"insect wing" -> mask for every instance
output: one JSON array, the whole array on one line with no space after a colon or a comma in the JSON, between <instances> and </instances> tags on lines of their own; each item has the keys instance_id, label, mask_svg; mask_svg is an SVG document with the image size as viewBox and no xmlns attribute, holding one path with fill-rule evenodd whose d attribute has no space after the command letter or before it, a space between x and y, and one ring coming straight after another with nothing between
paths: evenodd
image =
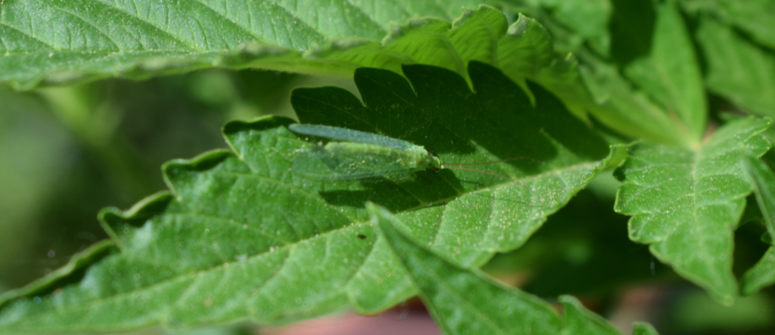
<instances>
[{"instance_id":1,"label":"insect wing","mask_svg":"<svg viewBox=\"0 0 775 335\"><path fill-rule=\"evenodd\" d=\"M293 124L288 127L293 132L300 134L327 138L335 140L371 144L389 147L399 149L407 149L415 145L406 141L392 138L370 133L335 127L320 125L298 124Z\"/></svg>"},{"instance_id":2,"label":"insect wing","mask_svg":"<svg viewBox=\"0 0 775 335\"><path fill-rule=\"evenodd\" d=\"M397 163L393 158L365 153L340 153L334 154L326 150L321 146L316 146L297 155L293 163L293 172L309 179L324 181L328 180L349 181L366 181L370 179L389 178L395 178L408 175L416 170Z\"/></svg>"}]
</instances>

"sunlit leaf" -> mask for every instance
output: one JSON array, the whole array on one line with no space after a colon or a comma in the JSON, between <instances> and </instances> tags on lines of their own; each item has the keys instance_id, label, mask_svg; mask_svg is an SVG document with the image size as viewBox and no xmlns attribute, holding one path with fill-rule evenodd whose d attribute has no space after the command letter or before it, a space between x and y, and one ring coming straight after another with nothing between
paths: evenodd
<instances>
[{"instance_id":1,"label":"sunlit leaf","mask_svg":"<svg viewBox=\"0 0 775 335\"><path fill-rule=\"evenodd\" d=\"M467 268L487 261L495 252L517 249L545 221L604 167L609 150L604 142L564 108L559 101L539 86L530 85L536 104L514 82L492 67L475 62L468 65L475 94L463 77L443 69L425 66L404 67L405 78L387 70L360 69L354 77L366 106L350 93L338 88L300 89L293 94L294 106L302 122L330 125L381 134L421 145L447 162L474 163L517 157L521 159L475 166L492 174L466 170L423 171L403 182L342 183L314 181L293 174L291 167L294 157L315 143L286 129L292 120L272 116L249 122L231 122L222 129L232 150L215 150L190 160L174 160L164 165L163 172L170 191L153 195L126 212L111 208L102 211L99 217L121 251L85 269L79 283L56 288L46 295L23 294L10 300L0 311L0 330L23 332L87 332L128 330L160 325L179 329L249 317L262 324L311 317L350 306L363 313L377 313L416 293L406 273L384 243L377 243L364 203L368 200L394 210L405 224L398 228L413 240Z\"/></svg>"},{"instance_id":2,"label":"sunlit leaf","mask_svg":"<svg viewBox=\"0 0 775 335\"><path fill-rule=\"evenodd\" d=\"M707 107L700 70L700 66L694 51L689 34L674 1L670 0L661 5L657 10L657 18L650 53L646 58L637 60L626 68L627 75L651 98L658 102L665 111L676 114L691 135L694 142L698 142L705 131Z\"/></svg>"},{"instance_id":3,"label":"sunlit leaf","mask_svg":"<svg viewBox=\"0 0 775 335\"><path fill-rule=\"evenodd\" d=\"M663 262L669 264L682 276L706 289L711 295L724 304L731 304L737 293L737 285L732 272L733 234L745 206L745 198L752 190L740 162L740 145L745 145L754 155L761 155L769 149L770 144L760 133L769 126L770 121L747 118L729 124L721 128L701 147L694 149L639 143L630 146L630 157L617 171L616 176L624 182L618 193L615 209L621 213L633 216L629 222L629 234L633 241L649 244L651 252Z\"/></svg>"},{"instance_id":4,"label":"sunlit leaf","mask_svg":"<svg viewBox=\"0 0 775 335\"><path fill-rule=\"evenodd\" d=\"M495 282L480 271L461 269L413 243L394 228L400 225L399 221L383 208L370 204L368 208L372 218L372 225L379 227L380 236L384 237L391 250L400 258L412 281L418 287L420 296L445 334L558 334L561 328L560 318L549 303L514 288L508 288Z\"/></svg>"},{"instance_id":5,"label":"sunlit leaf","mask_svg":"<svg viewBox=\"0 0 775 335\"><path fill-rule=\"evenodd\" d=\"M589 335L621 334L613 325L600 316L595 314L584 308L576 298L569 296L560 297L563 307L563 315L561 319L548 303L536 297L514 288L510 288L495 282L477 270L464 269L456 266L428 249L414 243L394 227L403 226L398 218L393 216L383 208L369 203L368 208L371 215L372 223L391 249L400 260L410 279L419 291L419 295L445 334L546 334ZM636 328L647 328L656 333L649 324L641 324Z\"/></svg>"}]
</instances>

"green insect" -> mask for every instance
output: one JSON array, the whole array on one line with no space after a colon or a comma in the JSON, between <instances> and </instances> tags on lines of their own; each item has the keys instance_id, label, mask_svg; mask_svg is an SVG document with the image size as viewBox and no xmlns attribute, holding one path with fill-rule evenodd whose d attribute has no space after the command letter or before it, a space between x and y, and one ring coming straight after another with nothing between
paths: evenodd
<instances>
[{"instance_id":1,"label":"green insect","mask_svg":"<svg viewBox=\"0 0 775 335\"><path fill-rule=\"evenodd\" d=\"M295 133L325 138L335 140L322 145L317 145L298 154L294 160L292 169L295 173L309 179L323 181L361 181L378 178L401 179L410 175L415 172L427 170L453 169L473 171L484 173L507 179L509 178L485 171L459 167L450 165L473 165L494 163L496 162L464 164L457 164L443 163L440 158L428 151L423 147L401 140L370 133L323 125L292 124L288 128Z\"/></svg>"}]
</instances>

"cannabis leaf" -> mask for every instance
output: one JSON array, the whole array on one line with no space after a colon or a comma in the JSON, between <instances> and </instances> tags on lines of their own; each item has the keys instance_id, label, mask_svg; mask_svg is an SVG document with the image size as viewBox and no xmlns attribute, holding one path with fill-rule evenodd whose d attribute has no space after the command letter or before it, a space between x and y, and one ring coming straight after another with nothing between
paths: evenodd
<instances>
[{"instance_id":1,"label":"cannabis leaf","mask_svg":"<svg viewBox=\"0 0 775 335\"><path fill-rule=\"evenodd\" d=\"M510 78L527 90L526 80L536 81L560 98L573 113L584 120L589 112L607 125L629 136L655 139L668 143L682 143L681 134L664 116L610 105L605 98L595 100L588 91L573 56L555 54L551 37L538 22L521 14L510 27L504 14L488 5L465 10L451 25L450 20L459 14L462 7L477 4L466 0L459 0L442 4L411 1L379 2L379 6L362 3L353 4L318 1L303 6L292 3L236 3L143 0L130 3L108 3L82 0L77 2L8 1L1 7L0 81L17 89L29 89L42 85L58 85L112 77L143 79L215 67L233 69L257 68L323 75L350 76L357 67L377 67L401 73L401 64L424 64L442 67L467 77L466 64L471 61L483 62L499 68ZM47 29L53 25L62 29Z\"/></svg>"},{"instance_id":2,"label":"cannabis leaf","mask_svg":"<svg viewBox=\"0 0 775 335\"><path fill-rule=\"evenodd\" d=\"M476 2L460 0L441 3L404 1L382 2L378 5L320 1L302 4L293 2L158 1L108 2L85 0L62 2L9 0L0 4L0 34L3 38L0 47L0 80L19 88L30 88L39 84L56 84L109 77L142 79L160 75L213 67L242 68L250 66L277 69L303 69L315 72L350 72L359 64L375 66L386 60L407 60L403 55L379 51L379 41L391 31L392 22L404 22L413 17L430 16L449 20L459 15L463 6L476 6ZM347 61L341 58L354 58L346 51L354 48L364 49L355 56L365 63ZM337 54L333 58L320 55L327 52Z\"/></svg>"},{"instance_id":3,"label":"cannabis leaf","mask_svg":"<svg viewBox=\"0 0 775 335\"><path fill-rule=\"evenodd\" d=\"M743 145L756 156L761 156L771 146L761 133L769 126L770 121L748 118L733 122L721 128L701 147L695 149L640 143L630 146L630 156L616 172L617 177L625 183L618 192L615 210L633 216L629 222L629 234L633 241L650 244L650 251L661 261L672 265L676 272L706 289L715 298L725 304L731 304L738 290L732 269L733 234L745 206L745 198L752 190L741 164L739 146Z\"/></svg>"},{"instance_id":4,"label":"cannabis leaf","mask_svg":"<svg viewBox=\"0 0 775 335\"><path fill-rule=\"evenodd\" d=\"M126 212L113 208L103 210L99 217L120 251L95 261L87 268L66 278L72 285L52 287L45 291L28 289L7 295L0 313L0 329L19 332L112 331L159 326L183 328L249 317L261 323L312 317L350 306L363 313L377 313L417 293L408 276L385 242L377 239L364 204L368 200L396 211L405 225L398 227L405 235L466 268L481 264L496 252L517 249L547 217L561 207L607 164L608 146L541 87L530 84L536 103L502 73L486 64L472 62L468 67L475 94L463 77L444 69L419 65L403 67L407 79L387 70L359 69L354 76L364 103L345 90L334 88L300 89L293 93L293 104L302 121L379 133L423 145L447 162L485 162L514 157L525 158L478 166L494 175L462 170L418 173L414 178L402 182L336 183L311 181L292 174L292 159L311 143L286 129L292 120L270 116L250 122L231 122L222 129L232 150L214 150L191 160L174 160L164 165L163 172L170 191L150 196Z\"/></svg>"},{"instance_id":5,"label":"cannabis leaf","mask_svg":"<svg viewBox=\"0 0 775 335\"><path fill-rule=\"evenodd\" d=\"M371 222L401 262L411 280L418 289L420 296L445 334L567 334L580 335L621 334L615 327L601 317L587 310L576 298L565 296L559 298L563 305L563 321L547 302L516 289L504 287L477 270L469 270L460 268L425 248L412 242L409 238L398 231L395 227L404 226L397 217L393 216L383 208L369 203L368 208L371 215Z\"/></svg>"},{"instance_id":6,"label":"cannabis leaf","mask_svg":"<svg viewBox=\"0 0 775 335\"><path fill-rule=\"evenodd\" d=\"M762 216L764 222L767 227L769 235L765 236L764 240L772 245L758 262L743 275L741 286L741 291L745 294L752 294L767 286L775 284L775 243L771 242L775 239L775 174L767 164L756 158L746 154L742 154L742 163L750 179Z\"/></svg>"},{"instance_id":7,"label":"cannabis leaf","mask_svg":"<svg viewBox=\"0 0 775 335\"><path fill-rule=\"evenodd\" d=\"M708 61L708 73L706 81L710 90L732 101L736 104L752 112L768 116L775 116L775 97L771 94L775 89L775 61L771 53L747 41L730 27L726 26L711 18L705 18L701 20L697 38Z\"/></svg>"},{"instance_id":8,"label":"cannabis leaf","mask_svg":"<svg viewBox=\"0 0 775 335\"><path fill-rule=\"evenodd\" d=\"M705 121L707 117L705 95L700 72L699 64L694 53L689 34L674 1L668 1L659 6L653 41L651 47L651 53L645 58L637 60L626 68L627 75L655 100L659 102L665 111L671 111L676 113L686 127L693 141L699 141L705 130Z\"/></svg>"}]
</instances>

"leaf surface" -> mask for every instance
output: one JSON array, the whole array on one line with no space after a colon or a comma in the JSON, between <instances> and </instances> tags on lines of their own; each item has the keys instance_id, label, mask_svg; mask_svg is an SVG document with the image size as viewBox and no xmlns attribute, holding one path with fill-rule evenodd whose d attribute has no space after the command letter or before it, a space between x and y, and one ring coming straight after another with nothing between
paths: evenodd
<instances>
[{"instance_id":1,"label":"leaf surface","mask_svg":"<svg viewBox=\"0 0 775 335\"><path fill-rule=\"evenodd\" d=\"M450 20L459 15L463 6L476 6L477 2L462 0L435 2L400 1L382 2L279 1L275 2L254 1L248 2L147 0L110 2L83 0L62 2L9 0L0 5L0 36L4 37L1 45L0 80L21 88L29 88L41 82L52 84L114 76L141 79L157 75L182 72L211 67L243 67L254 66L277 69L305 68L321 72L352 71L354 63L375 66L406 57L379 50L379 41L391 31L393 22L405 22L411 18L427 16ZM320 60L320 52L333 51L338 57ZM349 55L347 51L356 47L363 50L356 55ZM350 57L350 64L336 64Z\"/></svg>"},{"instance_id":2,"label":"leaf surface","mask_svg":"<svg viewBox=\"0 0 775 335\"><path fill-rule=\"evenodd\" d=\"M60 287L45 295L20 294L9 299L0 312L0 330L18 332L94 332L139 329L159 325L172 328L185 328L246 318L262 323L284 322L316 316L350 306L362 313L377 313L415 294L415 287L386 244L377 240L363 203L368 200L396 211L405 223L399 230L461 266L477 266L499 251L511 250L522 244L550 214L556 211L604 167L609 151L605 143L565 109L554 96L530 83L536 103L504 74L487 65L474 62L469 65L469 74L476 92L472 92L464 78L448 70L425 66L406 66L404 72L409 81L388 70L360 69L354 76L364 103L347 91L336 88L299 89L293 93L293 105L304 123L324 124L380 134L425 146L447 162L472 163L519 157L523 159L476 166L504 177L463 170L424 171L403 182L335 183L310 180L292 174L293 158L314 143L288 130L289 119L274 117L227 124L222 130L232 150L216 150L192 159L167 162L162 169L170 191L150 196L126 212L113 208L103 210L99 217L120 251L88 267L78 283Z\"/></svg>"},{"instance_id":3,"label":"leaf surface","mask_svg":"<svg viewBox=\"0 0 775 335\"><path fill-rule=\"evenodd\" d=\"M730 100L749 111L762 115L775 116L775 95L771 94L775 89L775 58L773 54L747 41L741 36L735 33L729 26L725 26L711 18L703 18L701 22L697 35L698 40L708 61L708 73L706 81L710 90Z\"/></svg>"},{"instance_id":4,"label":"leaf surface","mask_svg":"<svg viewBox=\"0 0 775 335\"><path fill-rule=\"evenodd\" d=\"M361 90L366 109L349 93L338 89L308 91L304 89L297 90L292 98L300 119L305 123L324 124L383 134L422 145L446 163L480 163L519 158L506 164L494 164L471 166L504 177L498 177L470 171L443 170L437 175L426 175L424 183L399 184L408 194L390 198L415 204L417 210L404 212L398 207L387 206L389 210L397 211L410 234L439 253L452 255L464 266L481 265L496 252L512 250L522 245L549 213L553 212L569 199L564 194L574 194L589 176L598 173L597 163L579 165L571 162L596 162L605 156L604 144L581 123L567 114L548 112L563 107L545 91L536 86L532 86L538 108L531 107L529 98L514 84L482 63L471 63L471 74L477 94L472 95L465 82L448 72L430 71L428 67L405 67L405 74L413 82L410 88L403 79L386 72L367 69L359 70L356 82ZM341 108L327 108L335 103ZM515 220L513 213L523 213ZM572 128L571 132L562 131L568 126ZM479 129L491 129L483 134ZM428 184L435 186L428 192Z\"/></svg>"},{"instance_id":5,"label":"leaf surface","mask_svg":"<svg viewBox=\"0 0 775 335\"><path fill-rule=\"evenodd\" d=\"M616 170L616 176L625 183L619 190L615 207L618 212L633 216L628 223L630 240L650 245L650 251L663 262L671 265L677 273L704 288L716 299L725 304L731 304L736 296L737 286L732 271L733 234L745 206L745 198L752 190L740 162L740 152L737 146L744 145L755 155L760 156L769 149L770 144L761 134L769 125L770 121L747 118L727 125L719 129L702 147L695 150L684 148L638 143L630 146L630 157Z\"/></svg>"},{"instance_id":6,"label":"leaf surface","mask_svg":"<svg viewBox=\"0 0 775 335\"><path fill-rule=\"evenodd\" d=\"M413 243L399 232L395 227L404 225L383 208L370 204L368 208L372 217L372 223L384 238L392 251L400 258L412 281L419 288L419 294L444 334L559 334L561 327L561 319L547 302L516 289L504 287L477 270L468 270L460 268Z\"/></svg>"},{"instance_id":7,"label":"leaf surface","mask_svg":"<svg viewBox=\"0 0 775 335\"><path fill-rule=\"evenodd\" d=\"M506 287L494 281L478 270L460 268L443 257L416 243L395 228L403 225L400 220L381 207L369 203L368 208L371 215L371 221L394 254L399 258L410 279L419 291L419 295L445 334L522 334L615 335L622 334L613 325L600 316L595 314L584 308L576 298L569 296L560 297L563 307L563 317L558 316L550 304L536 297L514 288Z\"/></svg>"},{"instance_id":8,"label":"leaf surface","mask_svg":"<svg viewBox=\"0 0 775 335\"><path fill-rule=\"evenodd\" d=\"M661 105L665 110L676 114L692 136L695 142L701 138L705 130L707 108L704 89L698 61L693 49L690 37L675 3L671 0L664 3L658 9L653 40L650 53L646 58L637 60L626 68L627 76L638 84L640 88Z\"/></svg>"},{"instance_id":9,"label":"leaf surface","mask_svg":"<svg viewBox=\"0 0 775 335\"><path fill-rule=\"evenodd\" d=\"M681 144L690 142L690 135L685 127L681 127L667 112L642 92L638 92L627 80L620 75L616 67L600 64L593 69L587 68L581 71L585 83L601 106L596 111L595 116L605 124L623 133L636 138L644 139L659 143L672 144Z\"/></svg>"},{"instance_id":10,"label":"leaf surface","mask_svg":"<svg viewBox=\"0 0 775 335\"><path fill-rule=\"evenodd\" d=\"M536 81L560 98L574 114L584 119L587 112L596 115L603 123L629 136L659 138L638 127L648 123L630 119L628 112L613 110L593 99L580 76L577 60L570 55L557 55L552 46L552 38L536 20L520 15L515 23L509 26L506 18L499 10L486 6L463 10L463 14L450 24L464 6L472 7L478 3L465 0L446 2L403 1L342 3L312 0L302 5L292 1L245 3L154 1L106 3L93 0L58 3L37 0L32 2L10 0L0 7L0 37L0 81L17 89L29 89L43 85L58 85L116 77L140 80L159 76L215 67L233 69L258 68L319 75L350 76L357 67L377 67L401 73L401 64L424 64L442 67L467 77L466 64L470 61L483 62L499 68L526 89L525 80ZM604 4L599 3L589 9L591 13L605 12ZM667 134L677 134L662 128L654 128ZM581 2L562 10L567 13ZM64 27L52 31L49 26Z\"/></svg>"},{"instance_id":11,"label":"leaf surface","mask_svg":"<svg viewBox=\"0 0 775 335\"><path fill-rule=\"evenodd\" d=\"M302 4L292 1L239 3L214 1L173 1L105 2L82 0L72 2L22 1L10 0L0 6L0 34L3 38L0 48L0 81L21 89L114 77L141 79L214 67L238 69L251 67L316 74L348 76L358 67L366 66L389 69L401 73L400 65L418 63L444 67L465 76L467 62L474 60L497 66L512 45L522 43L518 24L507 33L507 20L500 11L486 6L460 11L464 6L473 7L479 3L467 0L440 2L395 1L345 3L314 0ZM536 57L535 53L525 52L515 57L519 61ZM550 51L539 56L551 62L556 56ZM551 38L542 35L542 43L551 47ZM559 69L560 75L568 75L576 69ZM510 76L523 78L531 74L513 72ZM576 83L565 83L577 91L584 89ZM540 67L516 70L539 71ZM522 25L531 19L521 17ZM63 29L49 29L52 25ZM562 96L562 91L552 90ZM453 24L448 22L457 17Z\"/></svg>"},{"instance_id":12,"label":"leaf surface","mask_svg":"<svg viewBox=\"0 0 775 335\"><path fill-rule=\"evenodd\" d=\"M753 186L753 190L764 222L767 227L771 246L757 263L744 274L741 284L741 290L743 294L753 294L765 287L775 284L775 246L772 242L775 238L775 174L767 164L758 158L743 154L742 159L744 166Z\"/></svg>"}]
</instances>

